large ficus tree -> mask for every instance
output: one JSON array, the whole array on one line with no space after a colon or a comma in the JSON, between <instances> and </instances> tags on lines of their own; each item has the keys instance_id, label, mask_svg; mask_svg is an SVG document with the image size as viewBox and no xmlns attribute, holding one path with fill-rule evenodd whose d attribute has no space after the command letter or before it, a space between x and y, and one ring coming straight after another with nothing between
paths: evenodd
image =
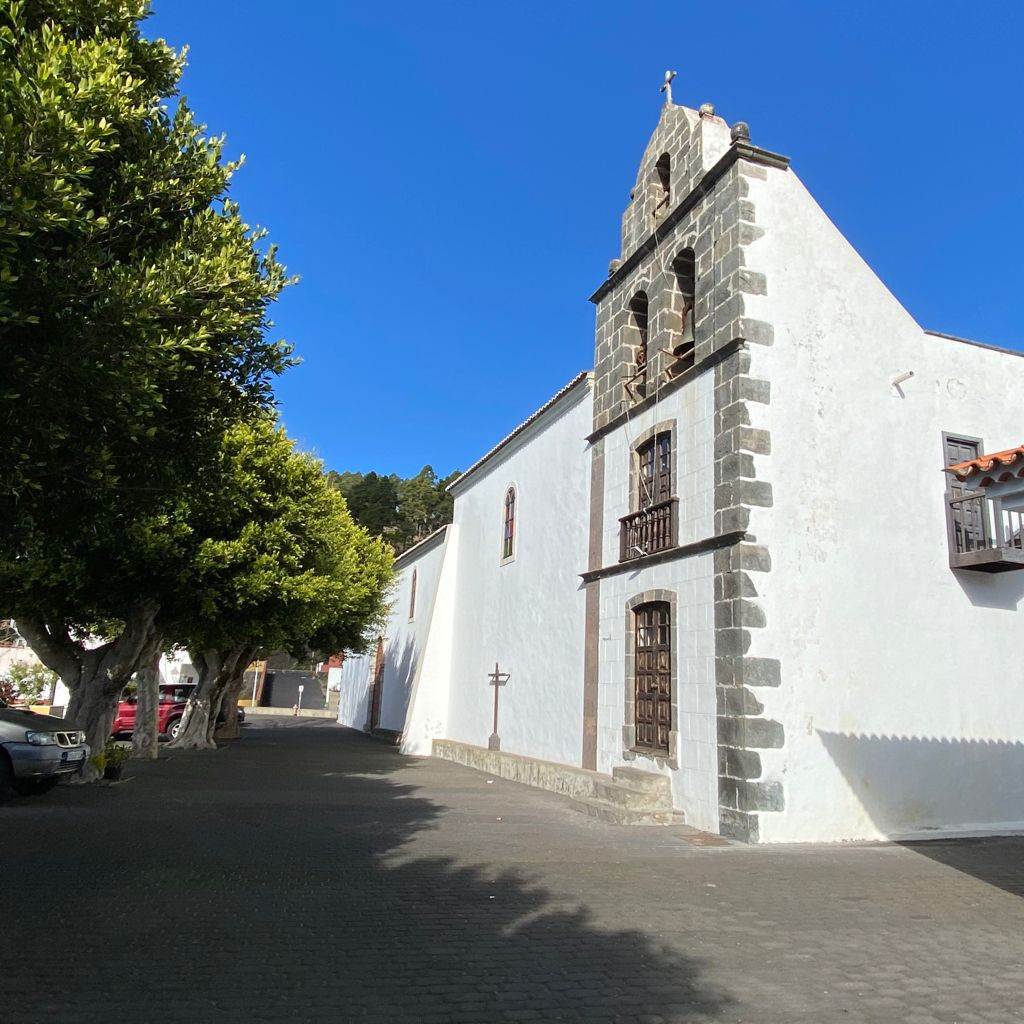
<instances>
[{"instance_id":1,"label":"large ficus tree","mask_svg":"<svg viewBox=\"0 0 1024 1024\"><path fill-rule=\"evenodd\" d=\"M187 646L200 676L174 745L189 747L211 747L219 707L225 699L229 709L235 706L244 670L258 652L358 649L371 628L384 619L394 557L390 547L353 522L342 497L328 485L319 462L298 450L282 430L268 420L238 425L226 435L217 487L206 487L206 508L196 508L203 534L193 561L188 590L179 606L185 612L172 627L175 642Z\"/></svg>"},{"instance_id":2,"label":"large ficus tree","mask_svg":"<svg viewBox=\"0 0 1024 1024\"><path fill-rule=\"evenodd\" d=\"M149 8L142 0L7 0L0 4L0 428L5 442L0 447L0 614L13 616L42 659L59 672L73 693L68 711L96 743L104 739L117 693L152 638L161 600L160 569L191 526L179 493L216 458L225 428L270 406L272 379L290 363L289 347L266 339L268 307L287 282L283 269L227 196L236 164L223 160L223 139L209 138L175 94L184 59L161 41L143 39L139 27Z\"/></svg>"}]
</instances>

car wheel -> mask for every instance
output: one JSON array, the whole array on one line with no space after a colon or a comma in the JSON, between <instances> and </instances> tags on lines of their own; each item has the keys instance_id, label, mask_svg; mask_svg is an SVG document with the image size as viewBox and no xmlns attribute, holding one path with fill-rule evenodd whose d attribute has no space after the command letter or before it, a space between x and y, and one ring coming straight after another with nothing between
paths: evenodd
<instances>
[{"instance_id":1,"label":"car wheel","mask_svg":"<svg viewBox=\"0 0 1024 1024\"><path fill-rule=\"evenodd\" d=\"M13 785L15 792L23 796L32 796L41 795L46 793L56 786L58 780L55 776L46 778L32 779L18 779L14 780Z\"/></svg>"},{"instance_id":2,"label":"car wheel","mask_svg":"<svg viewBox=\"0 0 1024 1024\"><path fill-rule=\"evenodd\" d=\"M177 736L180 730L181 723L181 719L174 719L167 724L165 734L168 740L174 740Z\"/></svg>"}]
</instances>

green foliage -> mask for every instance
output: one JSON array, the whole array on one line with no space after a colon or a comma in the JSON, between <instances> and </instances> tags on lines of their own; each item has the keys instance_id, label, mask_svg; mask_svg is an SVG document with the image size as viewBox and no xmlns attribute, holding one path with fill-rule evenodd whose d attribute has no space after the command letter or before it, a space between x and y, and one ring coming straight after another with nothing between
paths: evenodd
<instances>
[{"instance_id":1,"label":"green foliage","mask_svg":"<svg viewBox=\"0 0 1024 1024\"><path fill-rule=\"evenodd\" d=\"M107 768L118 768L131 758L131 746L127 744L118 742L110 736L102 748L91 755L90 762L98 774L103 774Z\"/></svg>"},{"instance_id":2,"label":"green foliage","mask_svg":"<svg viewBox=\"0 0 1024 1024\"><path fill-rule=\"evenodd\" d=\"M356 520L373 534L387 538L397 533L401 528L402 519L398 503L398 488L396 478L380 476L372 472L352 484L346 499L351 513Z\"/></svg>"},{"instance_id":3,"label":"green foliage","mask_svg":"<svg viewBox=\"0 0 1024 1024\"><path fill-rule=\"evenodd\" d=\"M326 481L319 461L295 450L294 443L269 420L236 425L225 435L219 472L196 492L195 519L202 524L201 538L190 561L189 583L183 607L191 603L176 639L191 649L258 648L302 653L309 649L361 649L369 629L383 621L394 559L388 547L353 522L343 499Z\"/></svg>"},{"instance_id":4,"label":"green foliage","mask_svg":"<svg viewBox=\"0 0 1024 1024\"><path fill-rule=\"evenodd\" d=\"M287 283L284 268L226 195L237 164L223 160L224 139L207 137L185 104L173 100L184 59L162 42L142 39L138 23L149 11L144 0L8 0L0 5L0 364L5 369L0 390L0 510L5 526L0 544L0 588L8 613L27 612L67 621L118 615L190 526L178 496L182 482L201 474L217 454L225 425L270 407L272 378L291 363L289 347L266 339L268 307Z\"/></svg>"},{"instance_id":5,"label":"green foliage","mask_svg":"<svg viewBox=\"0 0 1024 1024\"><path fill-rule=\"evenodd\" d=\"M328 484L344 496L353 518L372 534L387 540L399 553L452 520L453 500L445 489L461 474L457 471L443 478L438 478L432 467L427 465L414 477L403 479L394 474L384 477L372 472L366 475L348 472L339 474L333 471L327 474Z\"/></svg>"},{"instance_id":6,"label":"green foliage","mask_svg":"<svg viewBox=\"0 0 1024 1024\"><path fill-rule=\"evenodd\" d=\"M103 749L103 768L114 768L124 764L131 756L131 746L127 744L117 742L112 738L108 740Z\"/></svg>"},{"instance_id":7,"label":"green foliage","mask_svg":"<svg viewBox=\"0 0 1024 1024\"><path fill-rule=\"evenodd\" d=\"M57 680L56 673L40 664L16 663L10 667L3 677L3 681L8 684L18 699L28 703L37 703L42 696L50 693Z\"/></svg>"}]
</instances>

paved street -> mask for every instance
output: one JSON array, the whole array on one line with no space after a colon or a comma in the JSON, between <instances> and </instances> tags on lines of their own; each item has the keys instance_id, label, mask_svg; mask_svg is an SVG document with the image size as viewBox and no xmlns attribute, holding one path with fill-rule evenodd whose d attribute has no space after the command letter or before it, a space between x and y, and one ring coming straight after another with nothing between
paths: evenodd
<instances>
[{"instance_id":1,"label":"paved street","mask_svg":"<svg viewBox=\"0 0 1024 1024\"><path fill-rule=\"evenodd\" d=\"M4 902L0 924L0 1020L1 1024L290 1021L499 1022L503 1021L670 1022L1007 1022L1024 1020L1024 839L925 845L757 848L693 845L678 828L616 828L578 815L562 799L446 763L403 758L386 745L323 721L262 720L225 749L130 766L125 783L103 787L61 787L44 798L0 807Z\"/></svg>"}]
</instances>

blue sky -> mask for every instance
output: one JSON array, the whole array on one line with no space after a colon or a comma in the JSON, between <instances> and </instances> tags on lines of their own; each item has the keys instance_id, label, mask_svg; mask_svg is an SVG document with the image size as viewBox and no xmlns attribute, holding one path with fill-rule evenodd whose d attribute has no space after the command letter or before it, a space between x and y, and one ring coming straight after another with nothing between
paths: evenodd
<instances>
[{"instance_id":1,"label":"blue sky","mask_svg":"<svg viewBox=\"0 0 1024 1024\"><path fill-rule=\"evenodd\" d=\"M277 389L287 429L333 469L413 474L429 462L441 474L467 466L592 360L593 309L587 299L618 252L619 219L661 105L659 87L665 68L678 69L674 99L691 107L710 100L727 122L748 121L754 143L785 154L822 207L922 326L1008 347L1024 349L1024 201L1021 197L1024 5L1017 2L801 2L665 3L455 2L364 4L318 0L157 0L146 33L191 49L182 91L211 132L228 135L228 152L248 157L233 189L249 222L267 227L289 270L302 276L275 307L276 334L294 343L304 363L281 379Z\"/></svg>"}]
</instances>

